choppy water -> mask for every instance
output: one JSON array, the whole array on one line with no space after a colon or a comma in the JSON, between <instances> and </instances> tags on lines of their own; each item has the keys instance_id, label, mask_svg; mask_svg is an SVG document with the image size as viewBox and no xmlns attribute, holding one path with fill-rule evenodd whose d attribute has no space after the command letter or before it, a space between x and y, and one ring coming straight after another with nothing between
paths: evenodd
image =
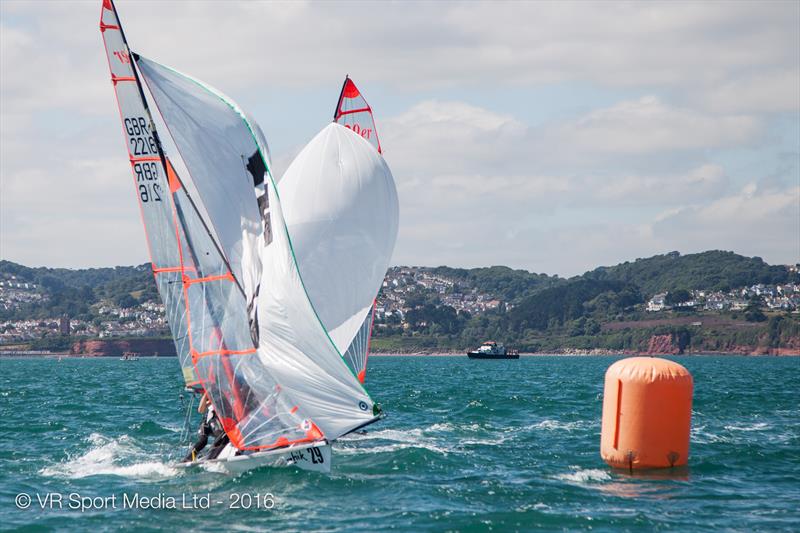
<instances>
[{"instance_id":1,"label":"choppy water","mask_svg":"<svg viewBox=\"0 0 800 533\"><path fill-rule=\"evenodd\" d=\"M120 528L194 530L462 531L559 530L800 530L800 358L678 357L696 378L690 468L672 476L630 475L610 470L598 457L603 374L615 357L534 357L513 361L471 361L463 357L429 358L372 358L368 387L390 416L363 435L350 436L335 446L332 474L322 475L288 468L260 470L236 477L199 470L185 471L171 466L184 450L178 448L184 413L176 361L167 359L124 362L114 359L0 360L0 529L113 530ZM123 495L155 496L161 493L166 498L210 494L210 509L121 509ZM232 494L251 496L274 494L274 509L229 510ZM117 497L116 506L82 512L68 508L70 492L86 497ZM40 510L36 497L51 492L64 495L64 509ZM17 510L13 500L21 491L34 497L31 509Z\"/></svg>"}]
</instances>

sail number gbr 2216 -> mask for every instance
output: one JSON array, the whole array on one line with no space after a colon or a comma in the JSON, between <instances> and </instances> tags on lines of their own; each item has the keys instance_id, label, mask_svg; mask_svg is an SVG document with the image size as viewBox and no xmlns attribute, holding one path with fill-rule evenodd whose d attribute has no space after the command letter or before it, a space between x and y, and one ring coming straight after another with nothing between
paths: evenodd
<instances>
[{"instance_id":1,"label":"sail number gbr 2216","mask_svg":"<svg viewBox=\"0 0 800 533\"><path fill-rule=\"evenodd\" d=\"M144 117L129 117L124 119L124 125L129 141L129 148L132 158L159 157L155 141L151 133L147 122ZM162 192L159 182L159 163L155 161L140 161L133 164L139 196L142 202L161 201Z\"/></svg>"}]
</instances>

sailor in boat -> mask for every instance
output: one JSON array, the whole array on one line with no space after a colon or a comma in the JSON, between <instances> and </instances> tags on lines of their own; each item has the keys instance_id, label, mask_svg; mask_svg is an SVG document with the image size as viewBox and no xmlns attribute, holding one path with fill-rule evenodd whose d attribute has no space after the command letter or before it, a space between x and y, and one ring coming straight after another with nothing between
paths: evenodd
<instances>
[{"instance_id":1,"label":"sailor in boat","mask_svg":"<svg viewBox=\"0 0 800 533\"><path fill-rule=\"evenodd\" d=\"M215 439L210 450L206 455L207 459L215 459L228 443L229 439L223 429L216 412L211 402L207 392L204 392L198 407L198 412L205 415L198 431L198 439L189 451L187 455L184 459L184 462L191 462L197 460L198 455L207 446L210 436Z\"/></svg>"}]
</instances>

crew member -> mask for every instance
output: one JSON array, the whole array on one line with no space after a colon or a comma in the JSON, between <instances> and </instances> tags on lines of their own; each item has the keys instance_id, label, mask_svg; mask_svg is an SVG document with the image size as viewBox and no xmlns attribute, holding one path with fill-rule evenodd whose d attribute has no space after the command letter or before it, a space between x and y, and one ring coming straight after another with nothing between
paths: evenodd
<instances>
[{"instance_id":1,"label":"crew member","mask_svg":"<svg viewBox=\"0 0 800 533\"><path fill-rule=\"evenodd\" d=\"M210 452L209 458L215 458L219 453L224 445L218 446L223 438L223 435L227 444L227 436L223 430L207 392L204 393L198 406L198 412L205 415L198 431L198 439L189 451L183 461L188 462L196 460L197 456L206 446L210 437L214 437L215 441Z\"/></svg>"}]
</instances>

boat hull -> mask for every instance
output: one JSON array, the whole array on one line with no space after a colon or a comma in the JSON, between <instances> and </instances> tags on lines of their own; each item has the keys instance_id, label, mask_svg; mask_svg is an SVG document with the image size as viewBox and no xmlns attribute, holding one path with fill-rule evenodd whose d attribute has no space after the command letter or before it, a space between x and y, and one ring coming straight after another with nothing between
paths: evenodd
<instances>
[{"instance_id":1,"label":"boat hull","mask_svg":"<svg viewBox=\"0 0 800 533\"><path fill-rule=\"evenodd\" d=\"M180 466L185 468L197 466L213 471L237 475L257 468L269 467L295 466L301 469L329 473L331 466L331 446L327 443L313 443L275 450L271 450L240 455L223 456L227 450L223 451L220 458L209 460L202 460L186 463L181 463Z\"/></svg>"},{"instance_id":2,"label":"boat hull","mask_svg":"<svg viewBox=\"0 0 800 533\"><path fill-rule=\"evenodd\" d=\"M515 353L508 354L494 354L478 352L467 352L468 357L471 359L519 359L519 354Z\"/></svg>"}]
</instances>

